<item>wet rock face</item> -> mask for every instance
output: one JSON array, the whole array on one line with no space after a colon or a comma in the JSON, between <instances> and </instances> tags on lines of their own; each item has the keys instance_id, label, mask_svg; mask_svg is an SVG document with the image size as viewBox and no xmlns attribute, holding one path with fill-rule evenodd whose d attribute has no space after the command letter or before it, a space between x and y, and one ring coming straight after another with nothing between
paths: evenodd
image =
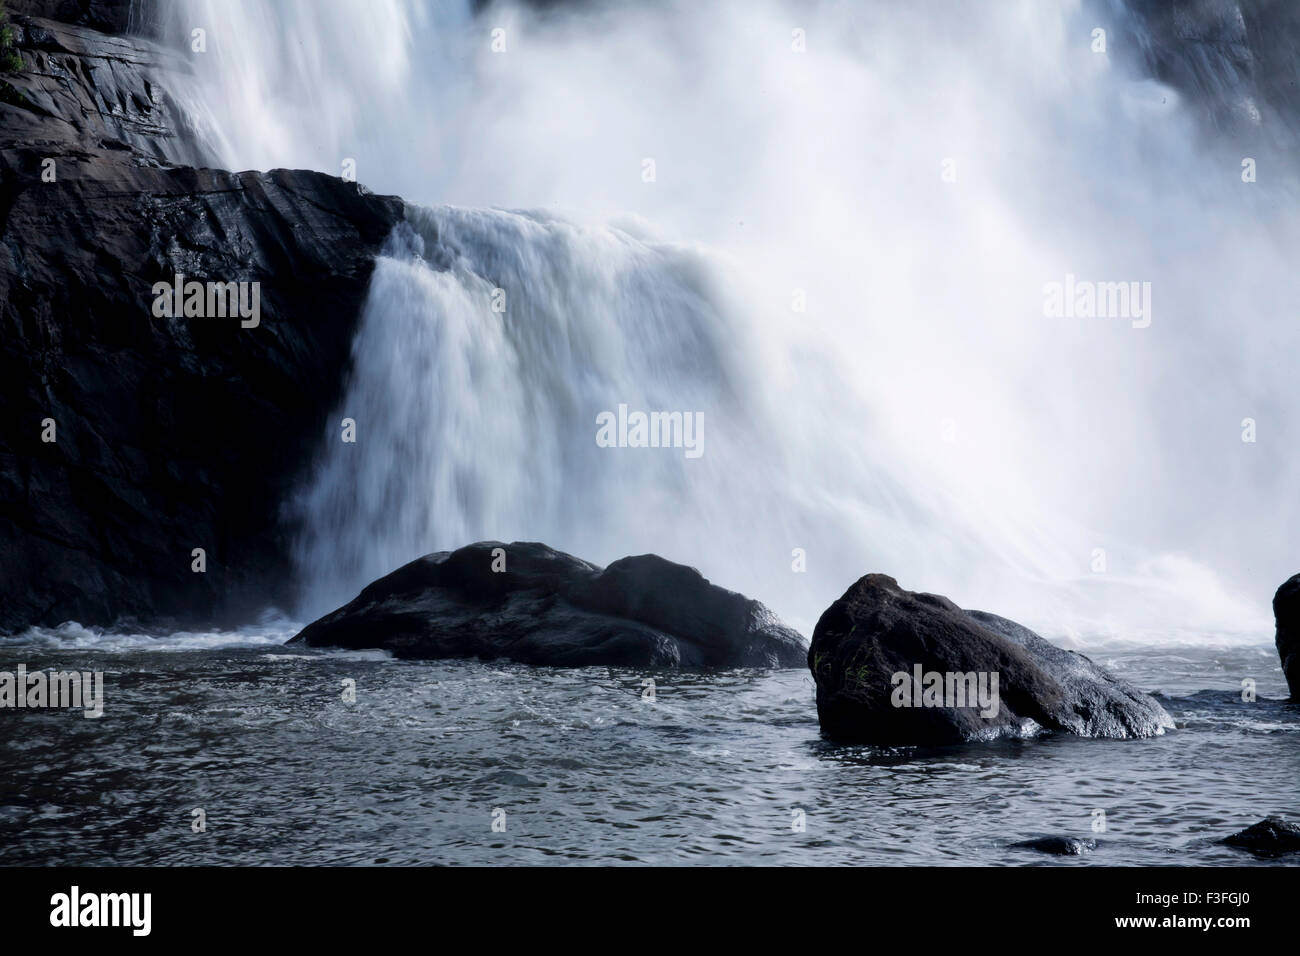
<instances>
[{"instance_id":1,"label":"wet rock face","mask_svg":"<svg viewBox=\"0 0 1300 956\"><path fill-rule=\"evenodd\" d=\"M1118 6L1099 0L1090 0L1089 9L1099 23L1106 23L1112 31L1109 53L1128 61L1142 73L1168 85L1190 101L1203 120L1207 135L1219 141L1229 138L1243 147L1272 145L1293 146L1300 138L1300 71L1295 54L1300 42L1300 6L1286 2L1257 3L1234 0L1129 0Z\"/></svg>"},{"instance_id":2,"label":"wet rock face","mask_svg":"<svg viewBox=\"0 0 1300 956\"><path fill-rule=\"evenodd\" d=\"M707 582L696 570L653 555L623 558L604 569L538 543L481 542L453 551L427 555L370 584L354 601L308 626L290 641L319 647L382 648L399 657L421 659L464 658L505 659L534 665L667 667L693 669L732 667L796 667L802 664L806 650L804 640L760 603Z\"/></svg>"},{"instance_id":3,"label":"wet rock face","mask_svg":"<svg viewBox=\"0 0 1300 956\"><path fill-rule=\"evenodd\" d=\"M76 620L92 626L132 619L143 626L237 623L267 605L288 603L288 534L278 509L317 450L338 397L375 254L405 211L402 203L323 174L286 170L240 174L173 164L195 149L159 81L162 54L145 40L101 35L88 27L15 16L26 70L0 77L0 410L11 426L0 432L0 631ZM198 281L259 283L261 316L257 328L242 328L239 318L161 317L154 313L154 283L173 282L177 273ZM205 550L205 572L193 571L196 548Z\"/></svg>"},{"instance_id":4,"label":"wet rock face","mask_svg":"<svg viewBox=\"0 0 1300 956\"><path fill-rule=\"evenodd\" d=\"M1275 639L1283 671L1293 699L1300 700L1300 573L1289 579L1276 592L1273 603L1276 625Z\"/></svg>"},{"instance_id":5,"label":"wet rock face","mask_svg":"<svg viewBox=\"0 0 1300 956\"><path fill-rule=\"evenodd\" d=\"M966 612L942 596L905 591L891 577L872 573L860 579L823 614L816 627L807 659L817 687L817 705L823 735L835 741L889 745L942 744L1031 735L1047 730L1093 737L1123 738L1153 736L1173 727L1173 721L1154 699L1103 670L1081 655L1060 649L1015 622L984 612Z\"/></svg>"},{"instance_id":6,"label":"wet rock face","mask_svg":"<svg viewBox=\"0 0 1300 956\"><path fill-rule=\"evenodd\" d=\"M10 17L17 48L23 60L23 70L0 76L4 102L17 108L7 114L6 142L43 148L45 157L82 151L117 151L126 155L108 158L138 164L145 160L204 166L204 153L197 134L170 95L164 78L186 75L190 65L176 52L141 37L107 34L57 21L23 17Z\"/></svg>"}]
</instances>

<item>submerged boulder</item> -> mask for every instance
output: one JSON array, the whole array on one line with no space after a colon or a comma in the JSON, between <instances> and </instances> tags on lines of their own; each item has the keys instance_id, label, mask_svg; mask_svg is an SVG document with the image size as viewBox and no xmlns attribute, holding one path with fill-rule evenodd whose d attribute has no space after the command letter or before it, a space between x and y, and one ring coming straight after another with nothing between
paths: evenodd
<instances>
[{"instance_id":1,"label":"submerged boulder","mask_svg":"<svg viewBox=\"0 0 1300 956\"><path fill-rule=\"evenodd\" d=\"M1012 848L1032 850L1052 855L1065 856L1081 856L1097 849L1098 843L1095 839L1088 839L1066 836L1053 835L1012 843Z\"/></svg>"},{"instance_id":2,"label":"submerged boulder","mask_svg":"<svg viewBox=\"0 0 1300 956\"><path fill-rule=\"evenodd\" d=\"M815 629L807 660L816 684L818 713L823 735L835 741L892 745L940 744L1034 735L1044 731L1061 731L1089 737L1128 738L1154 736L1174 726L1171 718L1151 696L1116 678L1077 653L1060 649L1015 622L985 612L965 611L943 596L905 591L889 576L869 573L858 581L822 615Z\"/></svg>"},{"instance_id":3,"label":"submerged boulder","mask_svg":"<svg viewBox=\"0 0 1300 956\"><path fill-rule=\"evenodd\" d=\"M1258 856L1269 857L1279 856L1300 851L1300 828L1277 816L1271 816L1219 841L1222 844L1245 850Z\"/></svg>"},{"instance_id":4,"label":"submerged boulder","mask_svg":"<svg viewBox=\"0 0 1300 956\"><path fill-rule=\"evenodd\" d=\"M467 658L504 659L535 665L673 667L696 669L716 667L794 667L802 665L807 647L799 633L783 625L765 605L709 583L697 570L651 555L623 558L603 568L538 543L479 542L454 551L428 554L371 583L352 602L311 624L289 641L319 647L378 648L405 659Z\"/></svg>"},{"instance_id":5,"label":"submerged boulder","mask_svg":"<svg viewBox=\"0 0 1300 956\"><path fill-rule=\"evenodd\" d=\"M1300 700L1300 574L1297 574L1280 586L1273 600L1273 607L1276 623L1276 644L1282 667L1292 698Z\"/></svg>"}]
</instances>

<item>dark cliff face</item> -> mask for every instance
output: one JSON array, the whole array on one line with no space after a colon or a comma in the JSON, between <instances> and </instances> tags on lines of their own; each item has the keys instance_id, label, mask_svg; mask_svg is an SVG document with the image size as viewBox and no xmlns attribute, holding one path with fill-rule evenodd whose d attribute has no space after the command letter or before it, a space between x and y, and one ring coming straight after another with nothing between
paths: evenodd
<instances>
[{"instance_id":1,"label":"dark cliff face","mask_svg":"<svg viewBox=\"0 0 1300 956\"><path fill-rule=\"evenodd\" d=\"M130 620L149 627L240 622L268 605L285 606L288 594L288 536L279 508L317 450L340 389L375 253L403 212L402 203L324 174L284 170L236 173L174 164L199 150L164 90L167 53L146 41L20 14L30 4L10 3L24 70L0 78L0 386L0 631L72 620L95 626ZM154 282L173 282L177 273L201 281L261 283L258 326L242 328L241 319L155 316ZM114 27L125 3L62 3L85 22ZM192 571L194 548L205 549L206 572Z\"/></svg>"},{"instance_id":2,"label":"dark cliff face","mask_svg":"<svg viewBox=\"0 0 1300 956\"><path fill-rule=\"evenodd\" d=\"M181 55L140 37L115 35L45 19L11 15L10 22L23 63L22 70L0 75L0 101L14 109L6 110L3 142L6 149L27 147L38 151L42 157L76 155L87 151L104 152L103 165L141 165L151 160L189 165L203 165L203 151L198 138L158 77L184 75L190 67Z\"/></svg>"},{"instance_id":3,"label":"dark cliff face","mask_svg":"<svg viewBox=\"0 0 1300 956\"><path fill-rule=\"evenodd\" d=\"M96 31L107 33L119 33L127 31L131 26L133 12L138 16L140 11L133 9L132 0L6 0L6 7L11 13L54 20L70 25L88 27Z\"/></svg>"}]
</instances>

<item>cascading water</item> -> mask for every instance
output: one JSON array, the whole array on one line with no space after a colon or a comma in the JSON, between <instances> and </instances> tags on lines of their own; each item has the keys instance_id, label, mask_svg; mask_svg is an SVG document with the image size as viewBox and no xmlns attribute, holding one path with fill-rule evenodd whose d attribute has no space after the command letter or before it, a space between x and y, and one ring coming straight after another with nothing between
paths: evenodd
<instances>
[{"instance_id":1,"label":"cascading water","mask_svg":"<svg viewBox=\"0 0 1300 956\"><path fill-rule=\"evenodd\" d=\"M299 506L307 528L299 549L300 567L323 603L433 547L451 547L483 537L531 536L584 554L610 555L611 540L678 542L701 533L731 534L722 500L706 501L693 488L731 495L754 492L752 476L733 468L765 438L754 426L762 396L752 394L737 329L713 302L704 263L696 252L642 241L612 228L583 228L539 214L413 208L380 260L354 349L353 383L339 413L357 422L358 442L330 441L323 467ZM699 460L688 460L684 449L606 450L595 444L595 416L622 403L634 408L703 413L707 422Z\"/></svg>"},{"instance_id":2,"label":"cascading water","mask_svg":"<svg viewBox=\"0 0 1300 956\"><path fill-rule=\"evenodd\" d=\"M194 59L224 163L236 168L302 165L337 173L350 160L367 186L420 201L549 211L413 207L375 269L345 401L324 431L321 465L290 509L305 528L297 549L308 615L349 600L367 581L420 554L484 538L537 539L597 561L654 550L767 602L802 629L861 572L884 569L905 584L1085 638L1266 634L1267 595L1294 570L1295 426L1286 421L1293 372L1277 361L1300 345L1292 311L1300 283L1283 250L1294 248L1295 198L1279 157L1266 180L1242 183L1239 152L1201 140L1190 108L1171 89L1131 76L1089 45L1099 9L1071 3L797 8L728 3L615 10L587 3L539 15L501 5L474 19L464 8L398 3L187 2L177 23L206 29L210 53ZM1044 285L1066 279L1151 282L1151 323L1044 315ZM703 413L703 450L599 448L596 415L618 409ZM341 418L356 420L357 443L340 441ZM1245 418L1258 422L1259 441L1241 441Z\"/></svg>"},{"instance_id":3,"label":"cascading water","mask_svg":"<svg viewBox=\"0 0 1300 956\"><path fill-rule=\"evenodd\" d=\"M746 308L727 297L729 268L700 251L659 242L611 227L584 227L544 214L414 208L379 262L355 347L352 385L326 440L325 462L295 509L307 528L297 551L303 578L311 587L309 609L337 604L338 596L422 553L485 538L535 538L604 562L634 551L691 556L719 579L744 578L762 591L790 594L799 563L837 567L854 560L855 549L909 519L917 528L906 550L945 548L940 509L921 506L890 471L870 464L889 450L865 431L853 447L824 446L835 423L828 410L868 423L870 413L816 365L768 354L747 335ZM633 412L667 412L696 417L701 427L675 448L606 448L596 442L600 414L618 415L619 405ZM345 443L338 430L344 417L355 421L359 440ZM999 544L985 536L981 544L990 554Z\"/></svg>"}]
</instances>

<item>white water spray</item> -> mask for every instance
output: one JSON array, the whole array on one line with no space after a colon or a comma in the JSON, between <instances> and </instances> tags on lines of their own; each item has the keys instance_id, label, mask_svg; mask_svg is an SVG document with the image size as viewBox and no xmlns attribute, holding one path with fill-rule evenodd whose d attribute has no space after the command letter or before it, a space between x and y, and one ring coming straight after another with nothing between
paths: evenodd
<instances>
[{"instance_id":1,"label":"white water spray","mask_svg":"<svg viewBox=\"0 0 1300 956\"><path fill-rule=\"evenodd\" d=\"M1296 425L1288 419L1300 282L1284 251L1295 248L1294 198L1274 185L1242 183L1232 147L1207 148L1174 92L1130 77L1089 46L1094 23L1073 3L887 5L673 4L635 11L584 5L543 16L500 7L475 20L462 9L399 3L188 2L181 18L207 25L211 54L196 62L225 164L238 168L296 165L337 173L350 158L366 185L419 202L551 210L525 213L440 207L416 211L379 262L357 340L353 378L338 415L357 419L358 443L341 444L336 419L324 431L322 465L293 508L306 522L298 553L311 613L341 604L371 579L422 553L483 538L538 539L597 561L653 550L767 602L802 629L861 572L884 569L901 581L1063 633L1267 638L1267 596L1294 569ZM708 450L694 462L669 449L599 449L595 416L618 406L703 412ZM1152 322L1044 315L1044 285L1064 278L1152 284ZM1243 419L1257 420L1259 441L1242 442Z\"/></svg>"}]
</instances>

